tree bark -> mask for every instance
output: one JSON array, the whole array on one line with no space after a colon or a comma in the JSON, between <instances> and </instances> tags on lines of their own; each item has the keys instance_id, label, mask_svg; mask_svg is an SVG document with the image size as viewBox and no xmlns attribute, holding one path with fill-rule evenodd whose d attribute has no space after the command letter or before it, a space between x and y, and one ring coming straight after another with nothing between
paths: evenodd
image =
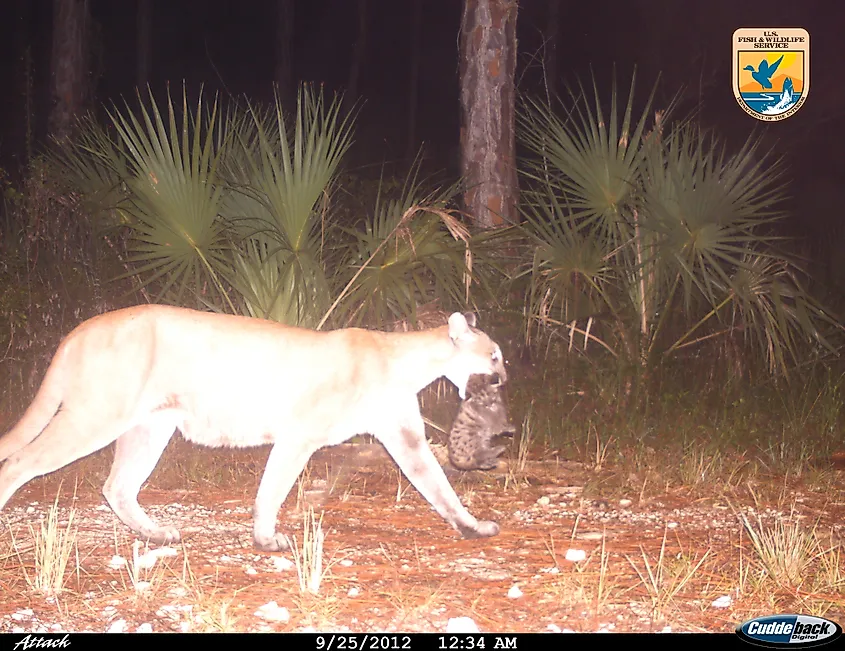
<instances>
[{"instance_id":1,"label":"tree bark","mask_svg":"<svg viewBox=\"0 0 845 651\"><path fill-rule=\"evenodd\" d=\"M416 129L419 87L419 72L421 52L422 8L423 0L413 0L413 11L411 37L411 50L409 80L408 119L406 150L406 159L412 159L417 151Z\"/></svg>"},{"instance_id":2,"label":"tree bark","mask_svg":"<svg viewBox=\"0 0 845 651\"><path fill-rule=\"evenodd\" d=\"M140 92L147 87L150 79L151 57L151 31L152 9L152 0L137 0L136 47L137 47L136 58L136 85Z\"/></svg>"},{"instance_id":3,"label":"tree bark","mask_svg":"<svg viewBox=\"0 0 845 651\"><path fill-rule=\"evenodd\" d=\"M12 154L23 165L32 159L36 118L35 113L35 93L32 49L30 43L31 6L27 0L16 0L14 20L15 68L15 82L13 91L7 95L7 101L14 107L12 123L22 125L21 129L14 129L9 135ZM20 101L14 100L20 97Z\"/></svg>"},{"instance_id":4,"label":"tree bark","mask_svg":"<svg viewBox=\"0 0 845 651\"><path fill-rule=\"evenodd\" d=\"M87 52L88 18L88 0L53 0L52 81L53 106L50 117L49 131L52 136L60 141L68 139L72 135L77 117L83 112L88 98Z\"/></svg>"},{"instance_id":5,"label":"tree bark","mask_svg":"<svg viewBox=\"0 0 845 651\"><path fill-rule=\"evenodd\" d=\"M275 81L278 94L283 106L290 108L295 104L295 97L293 77L292 47L293 33L293 24L295 12L295 0L277 0L275 64Z\"/></svg>"},{"instance_id":6,"label":"tree bark","mask_svg":"<svg viewBox=\"0 0 845 651\"><path fill-rule=\"evenodd\" d=\"M346 100L350 106L354 104L358 97L358 82L366 48L368 31L367 28L367 0L358 0L358 30L357 39L354 45L347 88Z\"/></svg>"},{"instance_id":7,"label":"tree bark","mask_svg":"<svg viewBox=\"0 0 845 651\"><path fill-rule=\"evenodd\" d=\"M516 33L517 3L512 0L464 0L460 41L461 129L461 168L467 188L464 194L465 209L477 225L486 228L502 226L517 221L517 181L515 159L515 74L517 47Z\"/></svg>"}]
</instances>

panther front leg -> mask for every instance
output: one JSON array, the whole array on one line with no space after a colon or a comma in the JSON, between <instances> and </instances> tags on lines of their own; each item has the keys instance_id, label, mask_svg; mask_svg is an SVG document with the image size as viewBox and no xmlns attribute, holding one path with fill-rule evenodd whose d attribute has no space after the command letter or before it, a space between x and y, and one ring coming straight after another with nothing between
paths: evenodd
<instances>
[{"instance_id":1,"label":"panther front leg","mask_svg":"<svg viewBox=\"0 0 845 651\"><path fill-rule=\"evenodd\" d=\"M302 443L292 444L286 440L274 445L270 453L260 484L253 509L254 529L254 545L259 550L267 552L287 551L290 547L288 536L276 531L278 511L315 449L312 445Z\"/></svg>"},{"instance_id":2,"label":"panther front leg","mask_svg":"<svg viewBox=\"0 0 845 651\"><path fill-rule=\"evenodd\" d=\"M499 533L499 527L495 522L478 520L469 513L461 503L431 450L425 438L423 421L421 417L407 419L397 431L385 432L377 436L410 481L446 521L466 538L474 538L494 536Z\"/></svg>"}]
</instances>

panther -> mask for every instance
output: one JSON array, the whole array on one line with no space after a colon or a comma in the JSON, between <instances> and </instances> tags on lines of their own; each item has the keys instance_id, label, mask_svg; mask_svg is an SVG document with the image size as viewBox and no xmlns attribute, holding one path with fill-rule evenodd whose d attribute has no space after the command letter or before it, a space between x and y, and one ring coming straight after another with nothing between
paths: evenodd
<instances>
[{"instance_id":1,"label":"panther","mask_svg":"<svg viewBox=\"0 0 845 651\"><path fill-rule=\"evenodd\" d=\"M178 542L182 537L176 528L154 522L138 503L138 494L177 428L188 441L211 447L273 445L253 507L253 539L256 549L273 552L288 549L287 537L276 530L278 511L311 455L321 447L338 444L358 434L369 433L381 442L407 477L445 521L467 538L494 536L500 531L496 522L475 519L461 503L427 443L417 393L441 376L450 380L463 398L471 374L496 374L505 379L504 361L499 345L477 327L474 314L452 313L446 325L412 332L385 332L355 328L317 331L249 317L211 313L161 305L143 305L105 313L83 322L60 343L35 398L19 422L0 441L0 510L26 481L59 469L116 441L114 461L102 493L118 518L141 538L160 545Z\"/></svg>"}]
</instances>

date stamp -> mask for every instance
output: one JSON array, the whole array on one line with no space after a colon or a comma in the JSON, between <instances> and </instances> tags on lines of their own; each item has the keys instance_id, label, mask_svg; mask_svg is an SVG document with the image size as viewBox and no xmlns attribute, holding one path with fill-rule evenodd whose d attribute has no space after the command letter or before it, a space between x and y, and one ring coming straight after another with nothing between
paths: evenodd
<instances>
[{"instance_id":1,"label":"date stamp","mask_svg":"<svg viewBox=\"0 0 845 651\"><path fill-rule=\"evenodd\" d=\"M341 634L317 635L315 639L315 648L319 651L402 651L412 649L411 636L406 635L373 634L365 633L363 634Z\"/></svg>"}]
</instances>

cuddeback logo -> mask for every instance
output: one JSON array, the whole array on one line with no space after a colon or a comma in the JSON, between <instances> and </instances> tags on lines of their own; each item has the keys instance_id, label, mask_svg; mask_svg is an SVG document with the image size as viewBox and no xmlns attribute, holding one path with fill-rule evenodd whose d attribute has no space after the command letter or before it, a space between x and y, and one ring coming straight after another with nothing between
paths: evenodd
<instances>
[{"instance_id":1,"label":"cuddeback logo","mask_svg":"<svg viewBox=\"0 0 845 651\"><path fill-rule=\"evenodd\" d=\"M756 645L774 648L793 647L811 647L829 643L839 638L842 633L842 628L834 622L823 618L810 616L784 614L755 618L744 623L737 627L736 632L739 637L745 641Z\"/></svg>"}]
</instances>

